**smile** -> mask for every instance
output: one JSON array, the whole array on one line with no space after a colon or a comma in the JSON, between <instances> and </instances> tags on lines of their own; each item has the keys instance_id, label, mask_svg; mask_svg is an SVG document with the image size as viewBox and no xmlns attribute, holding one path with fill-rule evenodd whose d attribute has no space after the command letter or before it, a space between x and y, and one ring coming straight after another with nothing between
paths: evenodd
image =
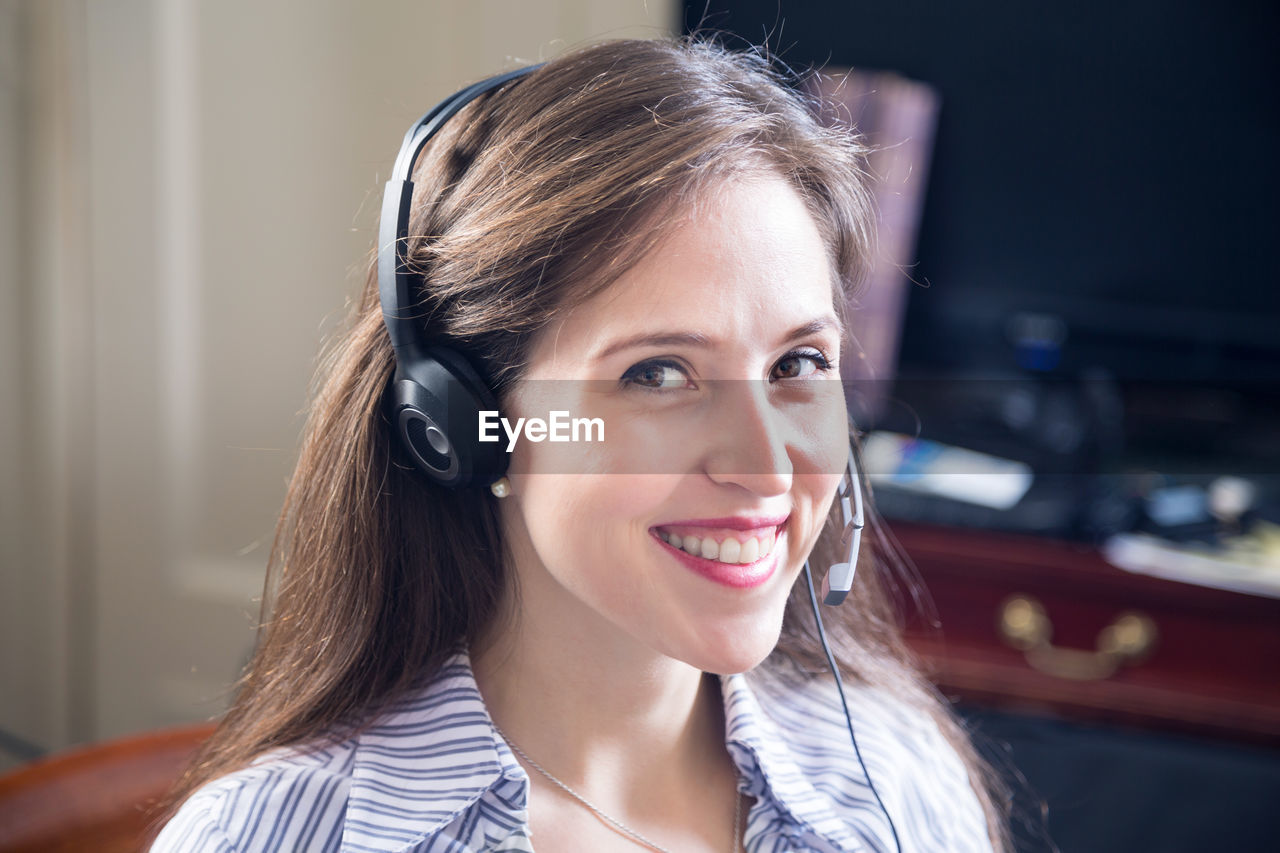
<instances>
[{"instance_id":1,"label":"smile","mask_svg":"<svg viewBox=\"0 0 1280 853\"><path fill-rule=\"evenodd\" d=\"M711 519L661 525L651 529L652 534L679 563L696 574L727 587L742 589L757 587L769 580L778 568L780 545L784 540L788 516L749 519L737 518Z\"/></svg>"},{"instance_id":2,"label":"smile","mask_svg":"<svg viewBox=\"0 0 1280 853\"><path fill-rule=\"evenodd\" d=\"M743 536L743 531L708 531L700 536L690 531L682 535L674 530L659 528L656 533L666 543L691 555L705 559L730 564L751 564L771 554L776 542L776 527L771 527L759 534Z\"/></svg>"}]
</instances>

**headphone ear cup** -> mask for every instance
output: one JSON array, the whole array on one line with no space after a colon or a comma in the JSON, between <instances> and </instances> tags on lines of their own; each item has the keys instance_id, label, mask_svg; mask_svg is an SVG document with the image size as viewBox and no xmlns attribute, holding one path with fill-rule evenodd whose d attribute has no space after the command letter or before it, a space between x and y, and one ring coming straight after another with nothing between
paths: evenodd
<instances>
[{"instance_id":1,"label":"headphone ear cup","mask_svg":"<svg viewBox=\"0 0 1280 853\"><path fill-rule=\"evenodd\" d=\"M427 350L427 356L441 363L457 382L461 383L469 394L477 400L480 408L494 410L498 408L496 402L487 386L466 358L456 351L445 347L432 347Z\"/></svg>"},{"instance_id":2,"label":"headphone ear cup","mask_svg":"<svg viewBox=\"0 0 1280 853\"><path fill-rule=\"evenodd\" d=\"M497 411L496 402L477 374L460 354L443 348L433 348L425 352L398 354L399 369L393 385L391 418L401 441L416 465L436 483L451 488L489 484L505 473L508 458L500 442L479 442L479 419L481 411Z\"/></svg>"},{"instance_id":3,"label":"headphone ear cup","mask_svg":"<svg viewBox=\"0 0 1280 853\"><path fill-rule=\"evenodd\" d=\"M393 410L396 433L415 464L435 482L448 486L460 485L462 471L460 459L439 422L427 412L440 408L424 400L425 390L414 382L401 380L395 383L395 399Z\"/></svg>"}]
</instances>

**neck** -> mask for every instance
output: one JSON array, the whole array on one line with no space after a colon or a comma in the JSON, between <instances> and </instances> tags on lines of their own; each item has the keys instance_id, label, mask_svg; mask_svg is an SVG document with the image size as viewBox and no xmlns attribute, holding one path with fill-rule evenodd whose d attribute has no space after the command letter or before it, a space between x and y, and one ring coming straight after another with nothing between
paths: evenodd
<instances>
[{"instance_id":1,"label":"neck","mask_svg":"<svg viewBox=\"0 0 1280 853\"><path fill-rule=\"evenodd\" d=\"M632 797L637 786L664 785L687 789L689 781L732 771L723 740L723 703L718 680L637 640L566 589L516 539L514 562L522 567L490 631L472 648L472 665L493 721L530 756L569 784L581 783L598 794L607 790Z\"/></svg>"},{"instance_id":2,"label":"neck","mask_svg":"<svg viewBox=\"0 0 1280 853\"><path fill-rule=\"evenodd\" d=\"M506 737L542 768L617 821L654 836L668 849L711 851L731 849L724 833L734 825L739 802L736 771L724 744L723 700L718 679L639 641L569 591L526 554L518 579L488 633L472 643L472 669L491 716ZM602 825L578 803L571 801L530 768L531 820L550 843L577 841ZM610 833L596 839L607 845Z\"/></svg>"},{"instance_id":3,"label":"neck","mask_svg":"<svg viewBox=\"0 0 1280 853\"><path fill-rule=\"evenodd\" d=\"M673 779L699 778L709 763L724 763L722 699L718 680L684 663L638 647L626 637L616 638L592 623L600 618L586 613L581 620L540 626L532 616L503 621L508 628L487 638L473 650L473 669L494 722L532 757L572 785L574 780L594 790L669 782ZM522 613L537 614L524 587Z\"/></svg>"}]
</instances>

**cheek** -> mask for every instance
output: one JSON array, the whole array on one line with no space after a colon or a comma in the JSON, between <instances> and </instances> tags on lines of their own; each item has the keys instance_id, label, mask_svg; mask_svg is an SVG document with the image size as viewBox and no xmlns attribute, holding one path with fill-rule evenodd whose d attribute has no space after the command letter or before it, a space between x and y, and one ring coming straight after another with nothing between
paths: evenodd
<instances>
[{"instance_id":1,"label":"cheek","mask_svg":"<svg viewBox=\"0 0 1280 853\"><path fill-rule=\"evenodd\" d=\"M610 585L623 586L640 581L631 573L619 571L619 567L627 564L628 558L649 546L648 520L669 493L671 478L663 477L611 474L531 474L513 479L513 488L519 495L520 513L537 559L548 572L563 582L575 585L604 577Z\"/></svg>"},{"instance_id":2,"label":"cheek","mask_svg":"<svg viewBox=\"0 0 1280 853\"><path fill-rule=\"evenodd\" d=\"M842 395L835 395L818 410L809 425L808 446L812 448L806 474L799 476L797 485L805 490L809 499L811 515L805 553L814 545L824 526L850 458L850 445L849 422Z\"/></svg>"},{"instance_id":3,"label":"cheek","mask_svg":"<svg viewBox=\"0 0 1280 853\"><path fill-rule=\"evenodd\" d=\"M850 423L843 395L838 382L830 382L830 392L824 392L801 412L803 417L792 419L799 434L796 441L799 457L796 461L796 471L833 477L837 482L846 469L850 452Z\"/></svg>"}]
</instances>

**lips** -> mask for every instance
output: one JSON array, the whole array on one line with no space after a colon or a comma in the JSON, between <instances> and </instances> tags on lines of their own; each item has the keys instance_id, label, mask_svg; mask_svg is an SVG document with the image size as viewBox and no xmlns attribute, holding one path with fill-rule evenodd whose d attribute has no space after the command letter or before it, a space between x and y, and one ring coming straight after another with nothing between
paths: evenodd
<instances>
[{"instance_id":1,"label":"lips","mask_svg":"<svg viewBox=\"0 0 1280 853\"><path fill-rule=\"evenodd\" d=\"M706 519L663 524L653 528L653 533L677 560L694 572L718 583L735 588L757 587L771 577L777 566L776 546L784 534L787 516Z\"/></svg>"}]
</instances>

